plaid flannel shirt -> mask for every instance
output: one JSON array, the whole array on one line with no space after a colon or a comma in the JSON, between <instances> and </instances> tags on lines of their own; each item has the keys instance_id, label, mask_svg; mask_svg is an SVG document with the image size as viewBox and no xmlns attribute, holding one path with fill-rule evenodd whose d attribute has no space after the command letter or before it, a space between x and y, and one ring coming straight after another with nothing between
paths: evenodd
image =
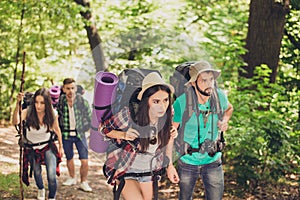
<instances>
[{"instance_id":1,"label":"plaid flannel shirt","mask_svg":"<svg viewBox=\"0 0 300 200\"><path fill-rule=\"evenodd\" d=\"M75 118L76 124L76 130L78 134L76 134L79 139L81 139L84 135L87 128L84 127L89 126L90 126L91 116L91 112L89 104L87 100L83 99L83 97L78 94L77 94L75 98L74 107ZM57 108L59 112L58 112L62 118L62 120L60 120L60 125L62 133L64 139L67 139L70 133L69 131L64 131L66 130L70 130L69 114L69 110L66 97L65 95L62 95L59 104L62 104L57 107ZM81 101L78 99L82 97Z\"/></svg>"},{"instance_id":2,"label":"plaid flannel shirt","mask_svg":"<svg viewBox=\"0 0 300 200\"><path fill-rule=\"evenodd\" d=\"M109 179L109 183L114 184L116 179L120 177L126 173L136 157L137 153L137 144L133 144L133 142L128 142L123 140L121 144L116 144L116 142L111 142L109 148L107 152L107 158L105 162L105 172ZM131 126L133 121L130 117L130 113L128 107L124 107L120 112L108 119L102 123L102 128L101 132L106 135L112 130L116 130L127 131ZM162 150L158 148L155 153L156 161L156 165L153 171L160 170L163 166L164 154Z\"/></svg>"},{"instance_id":3,"label":"plaid flannel shirt","mask_svg":"<svg viewBox=\"0 0 300 200\"><path fill-rule=\"evenodd\" d=\"M40 163L43 165L45 165L45 152L51 150L53 151L57 159L56 170L56 175L59 176L60 176L60 170L59 165L62 161L61 156L59 153L57 148L54 142L51 142L51 144L46 146L44 148L40 149L24 148L23 155L23 165L22 180L28 187L29 185L29 177L32 177L32 173L28 174L29 169L29 163L31 162L35 162ZM32 168L33 170L33 166L30 166Z\"/></svg>"}]
</instances>

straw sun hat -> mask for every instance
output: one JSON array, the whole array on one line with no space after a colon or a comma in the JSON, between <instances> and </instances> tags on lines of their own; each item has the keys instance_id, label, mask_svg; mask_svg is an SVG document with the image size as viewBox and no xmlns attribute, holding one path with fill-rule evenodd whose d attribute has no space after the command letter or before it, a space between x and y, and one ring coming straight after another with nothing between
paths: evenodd
<instances>
[{"instance_id":1,"label":"straw sun hat","mask_svg":"<svg viewBox=\"0 0 300 200\"><path fill-rule=\"evenodd\" d=\"M189 72L191 78L190 79L188 83L195 82L200 73L204 72L208 72L209 71L213 72L215 80L216 79L220 76L221 70L217 70L212 67L211 64L206 61L199 61L191 65Z\"/></svg>"},{"instance_id":2,"label":"straw sun hat","mask_svg":"<svg viewBox=\"0 0 300 200\"><path fill-rule=\"evenodd\" d=\"M137 99L140 100L141 100L144 92L149 88L156 85L163 85L169 87L172 93L174 93L174 87L171 85L166 83L159 74L155 72L151 72L146 76L145 77L142 83L142 89L139 93Z\"/></svg>"}]
</instances>

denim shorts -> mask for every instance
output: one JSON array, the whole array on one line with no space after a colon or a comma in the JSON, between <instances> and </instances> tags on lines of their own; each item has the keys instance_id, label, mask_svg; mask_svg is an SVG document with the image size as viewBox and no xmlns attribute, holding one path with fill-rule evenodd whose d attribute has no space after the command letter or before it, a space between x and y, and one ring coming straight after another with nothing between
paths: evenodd
<instances>
[{"instance_id":1,"label":"denim shorts","mask_svg":"<svg viewBox=\"0 0 300 200\"><path fill-rule=\"evenodd\" d=\"M72 159L74 155L74 150L73 145L74 143L76 147L79 155L79 159L88 159L88 150L87 141L85 137L82 137L80 140L78 137L74 136L69 136L68 139L62 139L64 152L66 156L67 160L71 160Z\"/></svg>"},{"instance_id":2,"label":"denim shorts","mask_svg":"<svg viewBox=\"0 0 300 200\"><path fill-rule=\"evenodd\" d=\"M131 179L129 180L134 180L138 182L151 182L152 180L152 176L125 176L124 179L126 180ZM134 169L130 169L126 172L129 173L144 173L145 171Z\"/></svg>"}]
</instances>

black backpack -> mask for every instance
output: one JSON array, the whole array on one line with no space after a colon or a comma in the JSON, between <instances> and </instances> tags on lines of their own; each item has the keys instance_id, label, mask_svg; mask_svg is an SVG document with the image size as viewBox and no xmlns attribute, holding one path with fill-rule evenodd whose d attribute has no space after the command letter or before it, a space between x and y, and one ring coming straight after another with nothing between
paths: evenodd
<instances>
[{"instance_id":1,"label":"black backpack","mask_svg":"<svg viewBox=\"0 0 300 200\"><path fill-rule=\"evenodd\" d=\"M190 78L189 71L189 67L196 61L188 61L190 62L185 62L181 64L176 67L174 72L172 76L170 76L170 84L174 86L175 90L175 98L180 96L180 95L184 93L185 88L184 84L185 85Z\"/></svg>"},{"instance_id":2,"label":"black backpack","mask_svg":"<svg viewBox=\"0 0 300 200\"><path fill-rule=\"evenodd\" d=\"M112 114L115 114L125 107L129 107L131 115L134 116L136 112L138 107L139 101L137 98L138 94L141 90L142 82L145 76L152 72L155 72L161 75L158 70L132 68L134 69L126 69L124 70L118 75L119 81L117 88L117 90L116 99L111 108L112 110ZM111 116L106 116L103 118L107 119Z\"/></svg>"}]
</instances>

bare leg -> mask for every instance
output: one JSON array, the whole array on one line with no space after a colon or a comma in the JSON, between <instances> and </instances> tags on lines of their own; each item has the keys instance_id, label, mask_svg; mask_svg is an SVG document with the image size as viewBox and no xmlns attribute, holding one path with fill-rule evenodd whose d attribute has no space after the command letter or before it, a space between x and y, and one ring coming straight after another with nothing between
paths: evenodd
<instances>
[{"instance_id":1,"label":"bare leg","mask_svg":"<svg viewBox=\"0 0 300 200\"><path fill-rule=\"evenodd\" d=\"M137 181L133 180L125 180L125 185L122 191L123 198L126 200L143 200L143 197L142 192L140 186L140 185Z\"/></svg>"},{"instance_id":2,"label":"bare leg","mask_svg":"<svg viewBox=\"0 0 300 200\"><path fill-rule=\"evenodd\" d=\"M70 177L75 178L75 170L74 159L73 158L69 160L67 160L67 166L69 174Z\"/></svg>"},{"instance_id":3,"label":"bare leg","mask_svg":"<svg viewBox=\"0 0 300 200\"><path fill-rule=\"evenodd\" d=\"M88 160L86 159L82 159L80 160L81 162L80 172L81 182L87 181L88 169Z\"/></svg>"},{"instance_id":4,"label":"bare leg","mask_svg":"<svg viewBox=\"0 0 300 200\"><path fill-rule=\"evenodd\" d=\"M144 200L152 200L153 196L153 183L152 181L150 182L141 182L140 185L141 190L143 197Z\"/></svg>"}]
</instances>

